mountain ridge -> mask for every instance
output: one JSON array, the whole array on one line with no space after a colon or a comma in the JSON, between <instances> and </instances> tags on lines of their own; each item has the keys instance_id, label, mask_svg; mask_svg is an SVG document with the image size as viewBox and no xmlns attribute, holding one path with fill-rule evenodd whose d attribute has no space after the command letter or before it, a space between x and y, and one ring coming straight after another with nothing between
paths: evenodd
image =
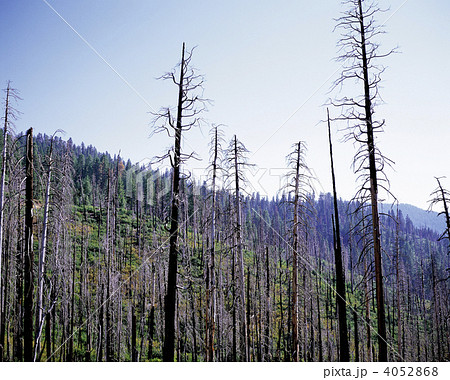
<instances>
[{"instance_id":1,"label":"mountain ridge","mask_svg":"<svg viewBox=\"0 0 450 380\"><path fill-rule=\"evenodd\" d=\"M445 221L444 216L435 211L425 210L416 206L410 204L404 203L399 203L399 210L404 218L409 218L410 220L416 228L428 228L440 234L444 231L445 227ZM386 212L392 210L396 211L392 205L384 203L381 206L382 212Z\"/></svg>"}]
</instances>

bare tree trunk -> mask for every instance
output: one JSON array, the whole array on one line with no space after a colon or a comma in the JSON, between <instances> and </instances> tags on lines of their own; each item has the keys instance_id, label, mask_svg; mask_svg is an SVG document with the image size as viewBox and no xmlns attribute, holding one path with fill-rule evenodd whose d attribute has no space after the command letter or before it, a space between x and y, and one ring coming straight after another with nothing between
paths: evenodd
<instances>
[{"instance_id":1,"label":"bare tree trunk","mask_svg":"<svg viewBox=\"0 0 450 380\"><path fill-rule=\"evenodd\" d=\"M354 332L355 352L355 362L359 362L360 361L359 344L359 339L358 322L358 318L357 314L355 310L353 310L354 328Z\"/></svg>"},{"instance_id":2,"label":"bare tree trunk","mask_svg":"<svg viewBox=\"0 0 450 380\"><path fill-rule=\"evenodd\" d=\"M137 362L138 360L137 356L136 336L136 332L137 328L136 323L136 318L135 309L133 305L132 310L132 324L131 328L132 332L131 345L132 362Z\"/></svg>"},{"instance_id":3,"label":"bare tree trunk","mask_svg":"<svg viewBox=\"0 0 450 380\"><path fill-rule=\"evenodd\" d=\"M339 329L339 337L340 361L345 362L350 361L347 324L346 307L345 275L342 262L342 254L340 234L340 226L338 208L336 187L335 178L331 134L330 119L328 110L327 109L329 143L333 191L334 209L334 232L335 240L334 244L335 262L336 284L336 301L338 309Z\"/></svg>"},{"instance_id":4,"label":"bare tree trunk","mask_svg":"<svg viewBox=\"0 0 450 380\"><path fill-rule=\"evenodd\" d=\"M53 135L52 135L50 146L49 159L47 173L47 179L45 195L44 213L43 226L39 259L38 276L38 301L36 317L35 328L36 340L35 347L34 360L36 360L40 353L40 343L42 330L44 321L43 314L43 300L44 282L45 260L47 245L48 225L48 221L50 197L50 191L52 168Z\"/></svg>"},{"instance_id":5,"label":"bare tree trunk","mask_svg":"<svg viewBox=\"0 0 450 380\"><path fill-rule=\"evenodd\" d=\"M439 315L440 317L440 312L438 304L437 287L437 282L435 270L435 263L434 258L435 257L431 256L432 280L432 293L433 297L432 297L434 313L434 325L435 323L434 330L436 331L437 353L437 360L441 362L443 358L441 345L440 322Z\"/></svg>"},{"instance_id":6,"label":"bare tree trunk","mask_svg":"<svg viewBox=\"0 0 450 380\"><path fill-rule=\"evenodd\" d=\"M18 221L17 225L18 229L17 234L18 237L17 242L16 269L17 272L16 277L16 306L15 310L16 318L16 322L14 328L14 359L18 361L23 361L23 278L24 260L23 239L19 238L22 233L21 229L22 227L21 218L20 197L18 197L17 211L18 213Z\"/></svg>"},{"instance_id":7,"label":"bare tree trunk","mask_svg":"<svg viewBox=\"0 0 450 380\"><path fill-rule=\"evenodd\" d=\"M185 46L183 42L179 84L178 105L175 133L175 141L173 163L173 174L171 216L169 257L167 288L167 293L165 299L165 337L163 349L163 361L174 362L175 334L175 320L176 298L178 250L178 228L180 185L181 144L182 122L183 98L185 89L184 86L185 60Z\"/></svg>"},{"instance_id":8,"label":"bare tree trunk","mask_svg":"<svg viewBox=\"0 0 450 380\"><path fill-rule=\"evenodd\" d=\"M379 122L373 119L373 107L378 97L378 85L383 68L374 64L372 60L387 56L394 51L383 54L377 52L379 45L371 39L383 32L382 27L376 24L374 15L381 10L371 2L364 2L366 9L363 10L363 0L349 0L344 3L350 7L338 21L337 27L343 28L345 32L338 44L341 54L337 59L344 62L343 71L340 77L335 83L335 87L340 87L349 80L360 81L363 86L363 95L364 101L359 101L358 98L344 97L333 104L344 108L347 112L342 115L342 119L352 120L356 123L351 129L347 137L361 145L354 157L354 168L363 182L358 193L362 201L363 206L368 203L371 208L371 229L373 253L374 257L378 348L378 360L384 362L388 360L387 351L386 318L385 314L381 243L380 238L380 226L378 206L378 181L388 181L384 178L377 178L377 171L382 172L385 165L391 163L376 147L374 133L381 130L384 122ZM387 187L381 187L388 191Z\"/></svg>"},{"instance_id":9,"label":"bare tree trunk","mask_svg":"<svg viewBox=\"0 0 450 380\"><path fill-rule=\"evenodd\" d=\"M28 362L33 361L33 295L34 291L33 280L33 264L34 260L33 247L33 131L31 127L27 132L26 167L26 189L25 212L25 244L24 267L24 360Z\"/></svg>"},{"instance_id":10,"label":"bare tree trunk","mask_svg":"<svg viewBox=\"0 0 450 380\"><path fill-rule=\"evenodd\" d=\"M282 283L282 265L281 250L279 250L279 266L280 266L278 279L279 281L279 299L280 315L280 319L278 333L278 349L279 360L281 360L281 345L282 339L284 342L284 310L283 301L282 288L283 290ZM283 352L285 352L285 348L283 344ZM282 356L285 358L285 355Z\"/></svg>"},{"instance_id":11,"label":"bare tree trunk","mask_svg":"<svg viewBox=\"0 0 450 380\"><path fill-rule=\"evenodd\" d=\"M295 362L299 362L299 349L298 326L298 245L298 227L299 197L300 175L301 147L301 142L298 142L295 175L294 204L293 217L293 228L292 269L292 299L291 303L292 311L292 358Z\"/></svg>"},{"instance_id":12,"label":"bare tree trunk","mask_svg":"<svg viewBox=\"0 0 450 380\"><path fill-rule=\"evenodd\" d=\"M377 326L379 353L378 361L385 362L388 360L387 355L387 341L385 315L384 294L382 267L380 234L378 204L378 194L377 175L375 151L372 116L372 104L370 91L367 56L366 49L366 40L362 5L362 1L358 0L360 21L361 41L361 53L364 82L365 112L367 132L367 145L369 162L370 184L371 203L372 215L372 225L373 243L375 266L376 294L377 316Z\"/></svg>"},{"instance_id":13,"label":"bare tree trunk","mask_svg":"<svg viewBox=\"0 0 450 380\"><path fill-rule=\"evenodd\" d=\"M106 315L106 329L105 333L106 345L106 361L111 363L112 359L112 341L111 336L112 332L111 321L111 263L111 249L110 242L111 238L110 236L111 224L110 220L111 212L111 169L108 172L107 199L107 204L106 227L106 242L107 268L106 299L105 303Z\"/></svg>"},{"instance_id":14,"label":"bare tree trunk","mask_svg":"<svg viewBox=\"0 0 450 380\"><path fill-rule=\"evenodd\" d=\"M367 341L366 345L367 349L367 359L368 361L372 361L372 349L371 336L370 313L370 306L369 281L367 277L367 270L366 259L364 262L364 284L365 304L365 308L366 314L365 312L366 321Z\"/></svg>"},{"instance_id":15,"label":"bare tree trunk","mask_svg":"<svg viewBox=\"0 0 450 380\"><path fill-rule=\"evenodd\" d=\"M6 169L7 147L8 124L9 108L9 104L10 84L8 81L8 85L6 90L5 111L4 121L3 138L2 163L1 171L0 190L0 320L3 320L3 294L2 290L3 282L2 284L3 272L2 264L3 260L3 223L4 207L5 189ZM0 343L0 358L4 357L3 356L3 339Z\"/></svg>"},{"instance_id":16,"label":"bare tree trunk","mask_svg":"<svg viewBox=\"0 0 450 380\"><path fill-rule=\"evenodd\" d=\"M271 306L270 287L270 277L269 254L269 249L267 245L265 250L266 256L266 312L265 334L265 350L264 361L269 361L272 354L272 349L270 331L270 325L271 315L270 310Z\"/></svg>"},{"instance_id":17,"label":"bare tree trunk","mask_svg":"<svg viewBox=\"0 0 450 380\"><path fill-rule=\"evenodd\" d=\"M73 251L72 256L72 271L71 269L72 274L70 294L70 311L69 334L69 339L68 350L67 361L74 361L74 335L73 337L75 314L75 286L76 264L76 247L74 242L72 247Z\"/></svg>"},{"instance_id":18,"label":"bare tree trunk","mask_svg":"<svg viewBox=\"0 0 450 380\"><path fill-rule=\"evenodd\" d=\"M396 298L397 304L396 303L397 311L397 350L398 356L402 351L402 336L401 325L402 313L401 306L402 308L401 300L401 296L402 292L401 290L400 267L400 257L399 234L399 225L400 223L399 218L399 214L398 203L397 205L396 228L396 236L395 240L396 248L396 286L397 300ZM400 356L396 359L400 361Z\"/></svg>"},{"instance_id":19,"label":"bare tree trunk","mask_svg":"<svg viewBox=\"0 0 450 380\"><path fill-rule=\"evenodd\" d=\"M251 306L250 297L250 276L249 269L247 266L247 283L246 287L247 291L246 296L246 316L247 336L247 347L248 345L247 352L247 361L251 361L250 350L250 344L251 346L250 339L250 332L249 334L250 328L250 310Z\"/></svg>"},{"instance_id":20,"label":"bare tree trunk","mask_svg":"<svg viewBox=\"0 0 450 380\"><path fill-rule=\"evenodd\" d=\"M234 159L235 181L235 189L236 229L236 241L239 269L240 302L240 317L242 325L242 339L244 355L244 361L249 361L249 353L248 330L246 311L245 283L244 276L244 260L242 246L241 223L242 219L241 214L240 186L239 181L239 175L240 171L238 158L239 159L240 154L239 153L236 134L234 137Z\"/></svg>"},{"instance_id":21,"label":"bare tree trunk","mask_svg":"<svg viewBox=\"0 0 450 380\"><path fill-rule=\"evenodd\" d=\"M47 360L53 360L52 358L51 329L51 313L47 311L46 316L46 321L45 336L46 348L46 352Z\"/></svg>"},{"instance_id":22,"label":"bare tree trunk","mask_svg":"<svg viewBox=\"0 0 450 380\"><path fill-rule=\"evenodd\" d=\"M209 319L208 334L207 361L214 361L214 341L216 317L216 301L215 268L215 242L216 210L216 188L217 166L219 144L218 127L215 125L214 136L214 146L212 168L212 183L211 206L211 220L210 243L209 271L209 282L207 285L209 289L209 298L208 296L209 305L207 305L209 311Z\"/></svg>"},{"instance_id":23,"label":"bare tree trunk","mask_svg":"<svg viewBox=\"0 0 450 380\"><path fill-rule=\"evenodd\" d=\"M318 274L316 277L316 292L317 314L318 319L317 323L318 335L319 357L318 360L319 362L323 362L323 350L322 329L321 314L322 312L320 308L320 298L322 279L322 265L320 253L319 252L318 263ZM324 318L327 318L326 314Z\"/></svg>"},{"instance_id":24,"label":"bare tree trunk","mask_svg":"<svg viewBox=\"0 0 450 380\"><path fill-rule=\"evenodd\" d=\"M232 251L231 269L232 303L232 361L235 362L237 361L237 332L236 303L236 281L235 268L236 264L235 263L236 259L235 248Z\"/></svg>"},{"instance_id":25,"label":"bare tree trunk","mask_svg":"<svg viewBox=\"0 0 450 380\"><path fill-rule=\"evenodd\" d=\"M105 334L104 327L104 283L103 285L102 283L101 290L99 301L100 305L98 317L98 334L97 339L98 337L97 348L97 360L95 361L99 362L103 360L103 342Z\"/></svg>"},{"instance_id":26,"label":"bare tree trunk","mask_svg":"<svg viewBox=\"0 0 450 380\"><path fill-rule=\"evenodd\" d=\"M0 315L0 362L8 360L9 354L8 345L9 347L9 332L6 325L7 313L6 309L9 290L9 275L10 263L9 244L10 240L9 235L9 229L5 241L5 259L6 257L4 268L4 285L1 297L0 295L1 304L0 308L4 311ZM5 341L5 334L6 336L6 344ZM0 288L1 291L1 285Z\"/></svg>"},{"instance_id":27,"label":"bare tree trunk","mask_svg":"<svg viewBox=\"0 0 450 380\"><path fill-rule=\"evenodd\" d=\"M155 274L155 268L153 262L152 264L152 298L150 312L148 319L149 331L149 339L148 356L148 360L151 360L153 357L153 341L154 337L155 317L155 283L156 279Z\"/></svg>"}]
</instances>

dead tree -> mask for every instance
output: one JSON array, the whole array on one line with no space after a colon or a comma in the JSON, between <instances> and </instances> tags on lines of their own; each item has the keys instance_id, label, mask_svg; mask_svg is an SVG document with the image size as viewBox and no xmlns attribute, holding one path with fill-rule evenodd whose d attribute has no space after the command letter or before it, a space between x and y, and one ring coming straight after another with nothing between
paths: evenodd
<instances>
[{"instance_id":1,"label":"dead tree","mask_svg":"<svg viewBox=\"0 0 450 380\"><path fill-rule=\"evenodd\" d=\"M53 158L52 159L53 151L53 143L54 135L52 135L50 143L50 149L48 158L47 177L44 205L43 228L42 227L41 244L39 254L38 279L38 294L36 314L35 331L36 340L35 344L34 361L38 358L40 350L40 342L44 320L43 312L44 313L43 299L44 287L45 261L47 249L49 215L50 195Z\"/></svg>"},{"instance_id":2,"label":"dead tree","mask_svg":"<svg viewBox=\"0 0 450 380\"><path fill-rule=\"evenodd\" d=\"M399 236L400 228L399 212L398 203L397 204L396 226L395 235L395 244L396 250L395 259L396 281L396 292L397 322L397 350L398 360L402 359L401 358L402 346L402 332L401 328L402 314L402 304L401 300L403 291L401 284L400 258L400 240Z\"/></svg>"},{"instance_id":3,"label":"dead tree","mask_svg":"<svg viewBox=\"0 0 450 380\"><path fill-rule=\"evenodd\" d=\"M26 188L25 211L25 235L24 268L24 341L24 360L28 362L33 361L33 295L34 291L33 280L33 265L34 261L33 246L33 129L31 128L27 131L26 140Z\"/></svg>"},{"instance_id":4,"label":"dead tree","mask_svg":"<svg viewBox=\"0 0 450 380\"><path fill-rule=\"evenodd\" d=\"M185 53L185 46L183 42L181 61L176 69L162 76L161 79L169 79L178 87L178 100L175 118L171 108L164 108L154 115L153 125L156 131L164 131L174 138L174 147L166 154L156 159L160 161L169 157L172 168L172 199L170 217L169 259L167 283L167 292L165 298L165 315L163 357L163 361L174 361L176 307L178 252L180 193L181 165L195 153L184 154L181 150L182 133L200 124L200 114L205 108L206 100L202 98L203 82L203 77L197 74L191 66L192 51ZM175 75L178 67L179 73L179 79Z\"/></svg>"},{"instance_id":5,"label":"dead tree","mask_svg":"<svg viewBox=\"0 0 450 380\"><path fill-rule=\"evenodd\" d=\"M8 80L7 87L5 90L6 94L5 99L5 111L3 121L4 122L3 135L2 161L1 168L0 191L0 321L2 321L4 312L3 308L4 300L2 299L4 292L2 291L3 283L2 281L3 277L3 270L2 266L3 260L3 243L4 217L5 195L6 186L7 168L8 144L8 136L14 121L16 120L19 112L12 106L12 101L16 101L20 99L17 90L12 88L10 83ZM0 360L3 356L3 340L0 343Z\"/></svg>"},{"instance_id":6,"label":"dead tree","mask_svg":"<svg viewBox=\"0 0 450 380\"><path fill-rule=\"evenodd\" d=\"M339 217L337 197L334 168L332 144L331 134L330 119L329 114L327 109L329 143L330 153L331 170L333 190L334 212L334 233L335 239L334 243L335 263L336 285L336 301L338 309L339 331L339 347L340 353L339 357L341 362L347 362L350 360L348 336L347 325L346 298L345 283L345 274L343 268Z\"/></svg>"},{"instance_id":7,"label":"dead tree","mask_svg":"<svg viewBox=\"0 0 450 380\"><path fill-rule=\"evenodd\" d=\"M355 197L363 209L369 209L365 216L370 220L371 233L370 247L373 251L375 266L378 343L379 353L379 361L387 361L387 345L384 298L379 216L378 205L380 188L389 192L388 187L389 183L384 170L386 165L393 164L379 150L375 142L374 134L383 131L384 121L377 121L374 117L374 107L379 97L379 85L384 68L376 64L377 60L391 54L393 50L386 53L379 52L379 45L376 41L378 35L383 33L383 29L375 22L375 17L381 11L372 1L352 0L347 0L342 3L348 8L337 21L337 28L343 31L341 38L338 43L339 53L337 61L342 63L342 71L340 77L334 82L334 87L344 91L344 86L349 82L353 85L355 81L360 83L363 90L362 94L355 96L345 96L330 102L343 110L341 116L335 119L348 121L349 125L347 139L357 143L359 147L354 158L354 170L358 175L361 185Z\"/></svg>"},{"instance_id":8,"label":"dead tree","mask_svg":"<svg viewBox=\"0 0 450 380\"><path fill-rule=\"evenodd\" d=\"M305 161L306 150L306 146L304 142L300 141L293 146L293 150L287 157L287 161L288 165L291 169L287 176L287 181L286 188L292 195L293 214L292 229L292 265L291 284L292 288L291 293L291 306L292 342L291 353L293 361L299 361L300 355L299 335L298 328L299 324L298 320L299 316L298 283L299 261L301 252L305 251L305 242L300 242L300 231L299 226L305 228L307 223L307 211L309 203L309 195L312 191L312 182L313 176Z\"/></svg>"},{"instance_id":9,"label":"dead tree","mask_svg":"<svg viewBox=\"0 0 450 380\"><path fill-rule=\"evenodd\" d=\"M206 274L207 298L207 313L206 358L207 361L214 361L214 344L215 334L216 312L216 285L215 270L216 220L217 175L220 168L219 164L221 160L222 150L223 134L218 125L214 125L211 131L212 136L211 143L211 162L210 166L211 180L211 215L210 228L209 255L208 262L206 266L207 276Z\"/></svg>"},{"instance_id":10,"label":"dead tree","mask_svg":"<svg viewBox=\"0 0 450 380\"><path fill-rule=\"evenodd\" d=\"M245 182L244 169L248 165L246 155L248 151L244 145L239 141L235 135L230 142L226 159L229 166L229 178L234 184L234 214L235 219L234 228L234 233L235 241L234 245L237 255L237 259L239 271L239 309L241 328L241 345L242 357L244 361L249 361L250 357L248 329L246 306L245 287L245 275L243 249L242 230L242 226L241 195L243 182Z\"/></svg>"}]
</instances>

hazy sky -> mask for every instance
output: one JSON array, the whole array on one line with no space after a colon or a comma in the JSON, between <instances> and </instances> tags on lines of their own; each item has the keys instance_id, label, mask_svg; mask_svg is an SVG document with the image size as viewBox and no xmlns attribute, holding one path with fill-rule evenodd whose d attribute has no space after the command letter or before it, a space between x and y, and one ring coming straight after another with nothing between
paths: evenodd
<instances>
[{"instance_id":1,"label":"hazy sky","mask_svg":"<svg viewBox=\"0 0 450 380\"><path fill-rule=\"evenodd\" d=\"M277 178L292 144L300 140L306 141L308 148L307 160L319 179L318 192L331 191L326 128L323 123L330 86L339 74L339 65L333 59L337 54L336 43L340 35L333 31L335 19L343 9L339 1L330 0L254 1L229 1L59 0L0 0L0 45L2 53L0 63L0 82L4 88L9 79L24 99L16 106L23 114L16 124L16 133L33 126L35 133L51 133L60 128L76 143L92 144L100 150L120 155L135 162L161 154L173 142L165 135L150 136L151 111L176 103L176 88L170 83L155 80L178 63L183 40L188 47L197 46L192 62L206 78L204 95L215 102L204 116L212 123L224 124L227 140L236 134L250 151L250 161L259 167L251 179L257 191L273 195L278 184ZM427 207L429 196L436 186L434 176L449 176L443 183L450 189L449 142L450 112L448 90L450 86L450 23L450 2L443 0L381 0L380 5L391 9L378 17L388 33L382 37L381 48L388 50L399 45L399 52L380 62L387 67L381 86L384 103L376 108L376 116L386 120L385 134L380 135L378 143L382 151L395 162L394 169L387 171L393 192L401 202ZM338 143L344 135L334 127L337 182L339 195L349 200L356 190L351 164L355 148L352 143ZM186 133L185 151L195 149L203 161L192 163L193 170L207 165L208 127ZM54 10L71 25L65 23Z\"/></svg>"}]
</instances>

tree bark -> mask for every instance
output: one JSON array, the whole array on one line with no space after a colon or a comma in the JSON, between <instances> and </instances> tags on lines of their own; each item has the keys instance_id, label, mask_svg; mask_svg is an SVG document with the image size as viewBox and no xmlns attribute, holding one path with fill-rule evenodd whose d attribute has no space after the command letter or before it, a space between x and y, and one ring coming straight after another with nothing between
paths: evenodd
<instances>
[{"instance_id":1,"label":"tree bark","mask_svg":"<svg viewBox=\"0 0 450 380\"><path fill-rule=\"evenodd\" d=\"M340 233L340 227L338 207L336 186L334 168L331 132L329 113L327 109L328 125L328 130L332 179L334 208L334 233L335 239L334 243L336 284L336 301L338 309L339 331L339 339L340 361L345 362L350 361L347 324L346 305L345 276L342 261L342 253Z\"/></svg>"},{"instance_id":2,"label":"tree bark","mask_svg":"<svg viewBox=\"0 0 450 380\"><path fill-rule=\"evenodd\" d=\"M293 361L298 362L299 360L299 349L298 326L298 246L299 248L298 227L299 198L301 151L301 142L299 142L297 146L297 154L295 172L294 206L293 215L293 235L292 258L292 300L291 304L292 310L292 357Z\"/></svg>"},{"instance_id":3,"label":"tree bark","mask_svg":"<svg viewBox=\"0 0 450 380\"><path fill-rule=\"evenodd\" d=\"M39 355L42 329L44 321L43 314L43 299L44 283L45 261L47 245L48 223L50 196L50 191L52 168L53 135L52 135L50 146L49 159L47 173L47 179L45 195L44 213L43 226L39 259L38 276L38 301L36 317L35 330L36 335L35 352L34 360L36 360Z\"/></svg>"},{"instance_id":4,"label":"tree bark","mask_svg":"<svg viewBox=\"0 0 450 380\"><path fill-rule=\"evenodd\" d=\"M2 289L3 283L2 281L3 277L3 270L2 266L3 260L3 225L4 205L5 189L6 169L7 147L8 124L9 108L9 103L10 85L8 81L8 85L6 90L5 111L4 121L3 138L2 163L1 169L0 192L0 321L3 320L3 293ZM3 339L0 343L0 358L4 357L3 356Z\"/></svg>"},{"instance_id":5,"label":"tree bark","mask_svg":"<svg viewBox=\"0 0 450 380\"><path fill-rule=\"evenodd\" d=\"M175 334L175 318L177 277L178 255L178 229L180 182L181 146L182 122L183 98L183 92L187 90L184 87L185 58L185 44L183 43L180 72L178 100L178 107L175 132L175 141L173 163L172 165L173 175L172 200L170 222L171 220L170 233L170 240L168 272L167 291L165 298L165 337L163 349L163 361L174 362Z\"/></svg>"},{"instance_id":6,"label":"tree bark","mask_svg":"<svg viewBox=\"0 0 450 380\"><path fill-rule=\"evenodd\" d=\"M362 67L363 71L366 127L368 156L369 160L370 190L371 198L372 226L373 243L375 267L376 294L377 316L377 327L379 354L378 361L385 362L388 360L387 355L387 341L385 316L384 293L382 266L380 234L378 206L378 194L377 175L372 117L372 104L370 91L367 56L366 49L366 41L363 12L362 7L362 0L358 0L361 40Z\"/></svg>"},{"instance_id":7,"label":"tree bark","mask_svg":"<svg viewBox=\"0 0 450 380\"><path fill-rule=\"evenodd\" d=\"M242 219L241 214L240 186L239 181L239 173L240 169L238 160L239 156L237 138L235 134L234 139L234 159L235 181L235 190L236 230L236 243L239 268L240 303L240 309L242 328L242 346L244 352L243 357L244 361L249 361L248 327L247 323L246 312L245 282L244 277L244 260L242 246L243 245L242 240L241 223Z\"/></svg>"},{"instance_id":8,"label":"tree bark","mask_svg":"<svg viewBox=\"0 0 450 380\"><path fill-rule=\"evenodd\" d=\"M33 295L34 291L33 280L33 265L34 261L33 246L33 131L31 127L27 132L26 157L26 189L25 212L25 243L24 266L24 359L27 363L33 361Z\"/></svg>"}]
</instances>

